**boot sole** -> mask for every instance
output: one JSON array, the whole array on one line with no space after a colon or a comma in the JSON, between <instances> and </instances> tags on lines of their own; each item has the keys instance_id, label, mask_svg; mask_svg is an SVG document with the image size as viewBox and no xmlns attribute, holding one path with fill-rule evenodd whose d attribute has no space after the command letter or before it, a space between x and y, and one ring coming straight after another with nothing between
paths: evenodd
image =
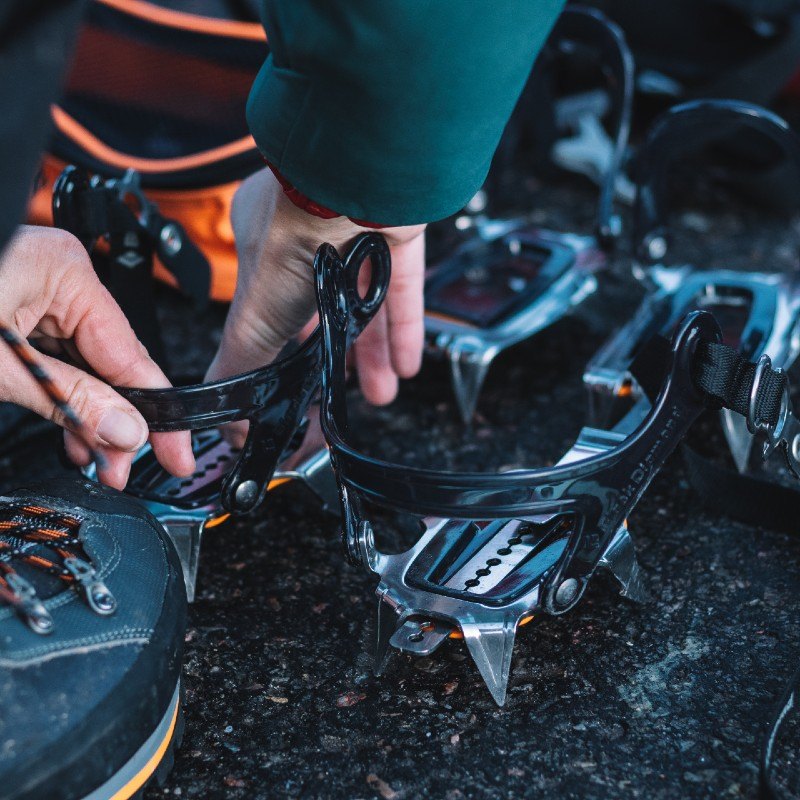
<instances>
[{"instance_id":1,"label":"boot sole","mask_svg":"<svg viewBox=\"0 0 800 800\"><path fill-rule=\"evenodd\" d=\"M180 682L175 690L173 697L163 718L154 731L131 758L108 780L104 784L85 796L82 800L140 800L147 786L155 780L159 786L163 784L173 765L175 749L180 746L183 732L183 719L181 699L181 687Z\"/></svg>"}]
</instances>

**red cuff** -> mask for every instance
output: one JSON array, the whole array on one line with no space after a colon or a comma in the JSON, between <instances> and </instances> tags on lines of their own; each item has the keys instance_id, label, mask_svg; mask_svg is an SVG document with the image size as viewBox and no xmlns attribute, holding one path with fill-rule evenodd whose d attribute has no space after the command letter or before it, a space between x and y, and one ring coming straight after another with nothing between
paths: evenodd
<instances>
[{"instance_id":1,"label":"red cuff","mask_svg":"<svg viewBox=\"0 0 800 800\"><path fill-rule=\"evenodd\" d=\"M289 200L300 209L314 216L325 219L331 219L342 215L330 209L315 202L303 194L289 182L283 176L266 158L265 162L275 176ZM378 229L388 226L349 217L351 221L360 226Z\"/></svg>"}]
</instances>

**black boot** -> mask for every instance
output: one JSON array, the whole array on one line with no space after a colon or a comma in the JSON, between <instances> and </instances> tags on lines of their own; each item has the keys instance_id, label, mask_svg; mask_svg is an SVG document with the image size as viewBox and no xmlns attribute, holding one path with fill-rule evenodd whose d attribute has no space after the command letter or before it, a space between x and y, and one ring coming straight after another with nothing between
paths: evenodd
<instances>
[{"instance_id":1,"label":"black boot","mask_svg":"<svg viewBox=\"0 0 800 800\"><path fill-rule=\"evenodd\" d=\"M69 480L19 490L0 498L0 799L5 800L123 800L136 796L153 777L162 778L168 771L181 728L180 673L186 618L186 598L181 568L176 553L160 525L141 505L112 490L85 481Z\"/></svg>"}]
</instances>

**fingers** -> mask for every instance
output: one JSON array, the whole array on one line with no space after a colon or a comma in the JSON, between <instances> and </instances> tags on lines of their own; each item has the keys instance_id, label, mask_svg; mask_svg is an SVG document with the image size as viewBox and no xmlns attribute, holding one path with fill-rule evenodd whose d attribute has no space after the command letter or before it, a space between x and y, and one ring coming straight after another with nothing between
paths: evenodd
<instances>
[{"instance_id":1,"label":"fingers","mask_svg":"<svg viewBox=\"0 0 800 800\"><path fill-rule=\"evenodd\" d=\"M146 440L148 432L146 424L137 411L106 384L71 366L40 354L38 360L83 423L79 436L73 431L66 442L67 454L82 466L90 461L89 447L103 453L105 462L98 474L102 481L117 488L124 488L134 454ZM72 425L28 372L9 352L2 357L2 376L0 380L0 398L11 400L65 427Z\"/></svg>"},{"instance_id":2,"label":"fingers","mask_svg":"<svg viewBox=\"0 0 800 800\"><path fill-rule=\"evenodd\" d=\"M218 351L206 376L211 381L269 365L289 338L308 333L316 310L311 266L317 247L326 240L342 251L364 229L346 218L319 219L297 208L282 193L279 185L270 173L261 173L248 180L237 193L232 215L239 257L239 269L236 292ZM424 226L383 229L392 251L393 276L385 306L366 329L355 346L355 359L363 392L370 403L388 404L397 394L399 377L412 377L420 368L424 337L423 302L424 268Z\"/></svg>"},{"instance_id":3,"label":"fingers","mask_svg":"<svg viewBox=\"0 0 800 800\"><path fill-rule=\"evenodd\" d=\"M110 448L100 447L99 449L103 457L103 464L98 469L98 477L101 482L120 490L124 489L129 476L133 454L121 453ZM65 430L64 435L65 450L71 461L77 465L83 467L88 466L93 459L85 443L72 432Z\"/></svg>"},{"instance_id":4,"label":"fingers","mask_svg":"<svg viewBox=\"0 0 800 800\"><path fill-rule=\"evenodd\" d=\"M387 308L381 308L377 314L359 337L354 346L356 366L360 387L367 401L375 405L384 405L390 403L396 397L398 389L398 377L394 370L389 345Z\"/></svg>"},{"instance_id":5,"label":"fingers","mask_svg":"<svg viewBox=\"0 0 800 800\"><path fill-rule=\"evenodd\" d=\"M65 429L64 434L64 444L66 453L71 462L80 467L87 467L91 462L91 454L86 444L76 435Z\"/></svg>"},{"instance_id":6,"label":"fingers","mask_svg":"<svg viewBox=\"0 0 800 800\"><path fill-rule=\"evenodd\" d=\"M362 391L368 402L384 406L396 397L399 384L398 378L411 378L420 369L424 339L424 237L421 233L412 239L392 245L392 276L385 304L354 345L356 366Z\"/></svg>"},{"instance_id":7,"label":"fingers","mask_svg":"<svg viewBox=\"0 0 800 800\"><path fill-rule=\"evenodd\" d=\"M0 318L14 325L23 337L33 334L51 345L61 339L63 349L76 355L109 383L123 386L164 387L170 384L138 341L122 311L97 278L88 256L78 240L63 231L31 226L22 226L0 258L0 275L4 291L0 299ZM89 415L88 424L92 447L107 447L110 453L108 473L115 484L125 479L133 452L145 441L147 430L144 421L134 408L103 382L51 359L48 368L60 389L78 405L77 414ZM8 368L0 378L3 397L63 423L42 391L10 353L1 359ZM190 474L194 466L189 433L181 433L159 440L156 447L158 456L164 466L176 475Z\"/></svg>"},{"instance_id":8,"label":"fingers","mask_svg":"<svg viewBox=\"0 0 800 800\"><path fill-rule=\"evenodd\" d=\"M232 216L239 262L236 290L218 351L207 374L207 380L215 380L262 367L272 362L289 339L297 335L313 316L316 309L312 266L315 249L323 239L314 239L313 247L307 240L309 225L313 226L315 219L296 208L284 197L274 177L267 171L253 176L237 191Z\"/></svg>"},{"instance_id":9,"label":"fingers","mask_svg":"<svg viewBox=\"0 0 800 800\"><path fill-rule=\"evenodd\" d=\"M397 375L402 378L411 378L420 370L424 340L424 284L425 242L424 235L420 234L411 240L392 248L392 277L386 301L389 347L392 366Z\"/></svg>"},{"instance_id":10,"label":"fingers","mask_svg":"<svg viewBox=\"0 0 800 800\"><path fill-rule=\"evenodd\" d=\"M291 273L265 275L263 284L252 291L235 299L226 319L221 342L206 376L207 381L217 380L264 367L274 360L290 338L299 332L312 315L315 305L310 269L307 275Z\"/></svg>"},{"instance_id":11,"label":"fingers","mask_svg":"<svg viewBox=\"0 0 800 800\"><path fill-rule=\"evenodd\" d=\"M86 362L96 373L113 385L152 388L163 388L171 384L138 340L118 305L92 272L91 279L84 275L82 267L65 274L59 290L64 296L61 316L52 315L61 335L73 338L75 347ZM97 388L98 381L87 382L84 376L85 393L96 397L89 405L108 407L105 416L97 418L96 435L112 448L125 452L130 450L130 443L136 439L135 451L147 437L146 424L134 408L108 387L101 394ZM190 432L152 435L151 441L155 455L165 469L177 476L188 476L194 471ZM130 468L130 459L111 458L111 463L117 465L113 473L115 485ZM142 438L142 425L146 434Z\"/></svg>"}]
</instances>

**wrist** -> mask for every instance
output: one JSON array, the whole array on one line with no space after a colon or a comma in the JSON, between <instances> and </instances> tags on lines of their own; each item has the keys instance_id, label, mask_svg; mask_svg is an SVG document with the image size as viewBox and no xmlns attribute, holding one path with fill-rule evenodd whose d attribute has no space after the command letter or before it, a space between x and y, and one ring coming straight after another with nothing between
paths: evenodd
<instances>
[{"instance_id":1,"label":"wrist","mask_svg":"<svg viewBox=\"0 0 800 800\"><path fill-rule=\"evenodd\" d=\"M337 212L316 202L298 190L275 166L265 159L267 165L280 185L284 195L292 204L310 216L326 220L330 219L339 218L343 216ZM369 228L380 229L387 226L359 219L349 218L351 222L362 228Z\"/></svg>"}]
</instances>

